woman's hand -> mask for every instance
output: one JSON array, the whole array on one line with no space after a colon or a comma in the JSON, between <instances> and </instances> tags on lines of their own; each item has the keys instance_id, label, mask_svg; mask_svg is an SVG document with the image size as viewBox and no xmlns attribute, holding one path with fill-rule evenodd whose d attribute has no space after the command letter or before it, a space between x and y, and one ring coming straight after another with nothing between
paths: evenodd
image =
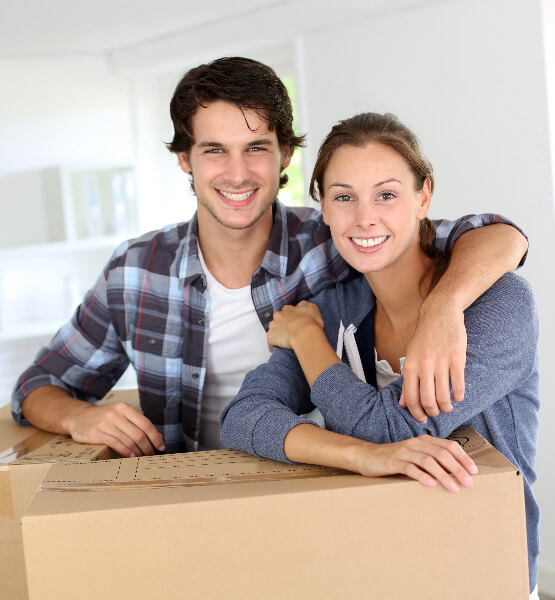
<instances>
[{"instance_id":1,"label":"woman's hand","mask_svg":"<svg viewBox=\"0 0 555 600\"><path fill-rule=\"evenodd\" d=\"M359 447L359 452L354 453L353 470L367 476L380 476L396 474L402 474L418 481L428 487L433 487L439 483L447 490L451 492L459 492L460 486L470 487L474 484L471 475L478 473L476 465L457 442L433 437L426 435L394 443Z\"/></svg>"},{"instance_id":2,"label":"woman's hand","mask_svg":"<svg viewBox=\"0 0 555 600\"><path fill-rule=\"evenodd\" d=\"M275 346L283 348L293 349L294 340L301 336L309 336L310 332L315 330L319 331L323 330L324 323L317 305L304 300L295 306L286 305L282 310L274 313L272 322L270 323L268 333L268 346L271 352Z\"/></svg>"}]
</instances>

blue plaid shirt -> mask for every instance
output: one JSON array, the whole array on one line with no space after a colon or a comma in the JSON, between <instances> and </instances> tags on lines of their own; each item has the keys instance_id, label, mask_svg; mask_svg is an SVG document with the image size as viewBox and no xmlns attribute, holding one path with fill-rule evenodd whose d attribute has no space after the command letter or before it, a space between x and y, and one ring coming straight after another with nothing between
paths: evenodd
<instances>
[{"instance_id":1,"label":"blue plaid shirt","mask_svg":"<svg viewBox=\"0 0 555 600\"><path fill-rule=\"evenodd\" d=\"M142 410L163 436L167 452L197 450L203 390L206 375L209 301L206 292L206 280L198 255L198 224L196 215L192 220L149 233L120 245L72 318L37 355L33 363L19 378L12 399L12 414L19 423L25 423L21 410L22 401L32 390L45 385L58 385L77 398L93 401L103 397L115 384L130 363L135 368ZM267 327L275 310L316 295L324 288L350 278L352 273L336 251L319 211L311 208L290 208L276 202L274 208L274 224L268 249L261 264L253 274L251 285L253 302L262 326ZM506 220L494 214L468 216L453 222L436 221L436 245L449 251L459 235L472 228Z\"/></svg>"}]
</instances>

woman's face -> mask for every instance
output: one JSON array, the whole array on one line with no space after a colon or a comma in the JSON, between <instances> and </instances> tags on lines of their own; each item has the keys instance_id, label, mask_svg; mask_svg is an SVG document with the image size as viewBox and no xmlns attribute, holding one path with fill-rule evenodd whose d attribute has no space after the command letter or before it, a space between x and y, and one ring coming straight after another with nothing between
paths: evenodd
<instances>
[{"instance_id":1,"label":"woman's face","mask_svg":"<svg viewBox=\"0 0 555 600\"><path fill-rule=\"evenodd\" d=\"M426 216L430 202L430 187L428 179L420 193L415 190L415 176L403 157L390 147L379 143L372 142L362 147L346 145L336 150L329 161L323 180L322 210L325 222L330 226L333 240L342 257L359 272L368 273L382 270L395 263L410 249L418 248L419 221Z\"/></svg>"}]
</instances>

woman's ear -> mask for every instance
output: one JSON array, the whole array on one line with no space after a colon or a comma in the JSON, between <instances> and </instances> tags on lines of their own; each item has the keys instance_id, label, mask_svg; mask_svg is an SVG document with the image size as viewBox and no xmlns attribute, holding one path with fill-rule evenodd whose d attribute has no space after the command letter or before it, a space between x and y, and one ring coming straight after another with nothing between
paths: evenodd
<instances>
[{"instance_id":1,"label":"woman's ear","mask_svg":"<svg viewBox=\"0 0 555 600\"><path fill-rule=\"evenodd\" d=\"M417 219L420 220L426 218L428 212L431 204L431 198L432 194L431 189L431 183L430 178L426 177L422 190L418 193L419 197L419 205L417 211Z\"/></svg>"},{"instance_id":2,"label":"woman's ear","mask_svg":"<svg viewBox=\"0 0 555 600\"><path fill-rule=\"evenodd\" d=\"M325 207L326 205L324 197L320 195L320 207L322 215L323 221L325 224L329 226L329 223L327 219L326 211Z\"/></svg>"}]
</instances>

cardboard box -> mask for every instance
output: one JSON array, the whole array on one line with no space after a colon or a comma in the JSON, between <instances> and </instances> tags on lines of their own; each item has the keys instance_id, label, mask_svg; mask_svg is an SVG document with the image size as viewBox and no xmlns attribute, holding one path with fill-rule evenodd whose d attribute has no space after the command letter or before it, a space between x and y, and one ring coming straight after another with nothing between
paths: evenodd
<instances>
[{"instance_id":1,"label":"cardboard box","mask_svg":"<svg viewBox=\"0 0 555 600\"><path fill-rule=\"evenodd\" d=\"M373 479L335 470L307 465L291 466L229 450L115 460L88 464L53 464L22 518L30 600L69 598L90 599L277 599L382 599L433 600L484 599L523 600L529 596L523 487L521 474L506 459L469 427L454 434L480 466L474 487L453 495L439 487L427 488L402 476Z\"/></svg>"},{"instance_id":2,"label":"cardboard box","mask_svg":"<svg viewBox=\"0 0 555 600\"><path fill-rule=\"evenodd\" d=\"M24 510L52 463L64 461L77 462L103 460L117 456L107 446L82 444L74 442L68 437L42 431L30 426L20 426L13 421L10 406L0 407L0 598L12 600L28 600L24 563L23 546L20 520ZM138 394L136 390L111 391L101 402L106 403L122 401L137 405Z\"/></svg>"}]
</instances>

